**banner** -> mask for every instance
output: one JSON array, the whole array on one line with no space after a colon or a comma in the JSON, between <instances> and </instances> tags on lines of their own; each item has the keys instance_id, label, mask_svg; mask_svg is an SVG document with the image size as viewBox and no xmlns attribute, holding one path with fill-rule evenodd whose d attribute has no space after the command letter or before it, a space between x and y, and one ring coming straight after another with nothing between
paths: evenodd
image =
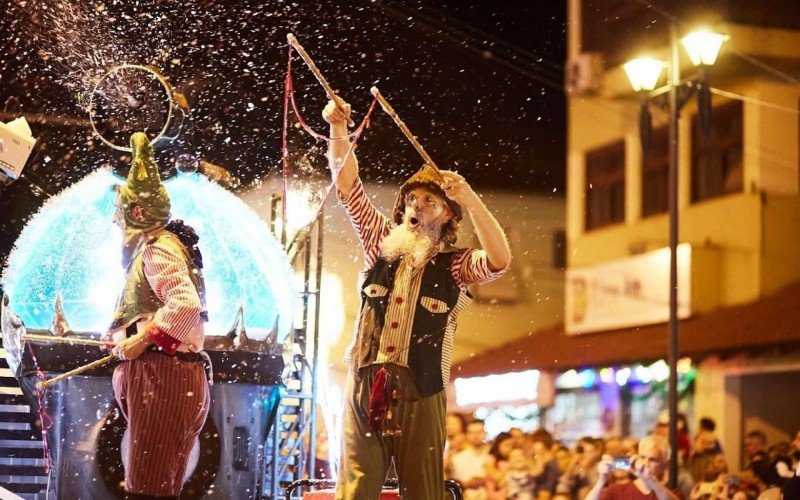
<instances>
[{"instance_id":1,"label":"banner","mask_svg":"<svg viewBox=\"0 0 800 500\"><path fill-rule=\"evenodd\" d=\"M565 294L565 324L568 335L616 329L665 322L669 320L669 265L670 253L668 247L655 251L603 264L581 268L569 268L566 273ZM683 319L691 315L691 263L692 253L690 244L680 244L677 249L678 293L678 317Z\"/></svg>"}]
</instances>

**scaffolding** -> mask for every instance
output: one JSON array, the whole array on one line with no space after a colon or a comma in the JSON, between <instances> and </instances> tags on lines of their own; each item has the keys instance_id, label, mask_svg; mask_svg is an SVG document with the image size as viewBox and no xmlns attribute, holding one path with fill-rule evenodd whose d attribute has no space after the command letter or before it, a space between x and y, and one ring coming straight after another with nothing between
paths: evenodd
<instances>
[{"instance_id":1,"label":"scaffolding","mask_svg":"<svg viewBox=\"0 0 800 500\"><path fill-rule=\"evenodd\" d=\"M296 325L284 356L286 363L283 376L284 385L280 392L280 400L276 407L275 413L268 423L266 441L263 446L264 460L260 498L275 500L284 498L286 488L295 481L306 479L314 479L316 438L317 376L319 337L320 290L322 277L323 214L321 209L316 219L299 231L288 244L282 208L283 202L280 196L273 196L270 205L270 220L271 228L283 245L294 270L302 279L302 289L298 297L300 314L296 318Z\"/></svg>"}]
</instances>

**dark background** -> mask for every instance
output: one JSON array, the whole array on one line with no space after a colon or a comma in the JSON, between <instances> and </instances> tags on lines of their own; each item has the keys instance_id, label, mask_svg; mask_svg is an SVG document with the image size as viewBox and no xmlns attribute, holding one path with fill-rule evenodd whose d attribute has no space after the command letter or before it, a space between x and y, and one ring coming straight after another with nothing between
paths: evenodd
<instances>
[{"instance_id":1,"label":"dark background","mask_svg":"<svg viewBox=\"0 0 800 500\"><path fill-rule=\"evenodd\" d=\"M293 32L340 95L352 104L356 121L362 118L372 98L368 88L377 84L441 168L455 168L477 186L539 192L561 197L565 180L565 113L562 87L565 52L565 2L492 1L280 1L101 1L86 2L13 0L0 14L0 106L13 96L3 122L19 113L80 119L84 124L31 124L38 142L23 178L0 191L0 259L2 263L26 220L50 196L104 164L125 173L128 158L95 140L86 126L86 106L93 81L117 63L155 64L188 99L192 109L192 132L184 134L185 148L196 149L202 158L224 167L245 184L279 172L283 89L287 56L286 33ZM359 145L360 166L367 178L397 183L421 165L421 159L390 120L379 108ZM296 55L293 70L299 106L313 128L326 134L320 114L326 95ZM159 145L159 161L167 176L178 148ZM315 141L294 128L290 137L293 148L315 147Z\"/></svg>"}]
</instances>

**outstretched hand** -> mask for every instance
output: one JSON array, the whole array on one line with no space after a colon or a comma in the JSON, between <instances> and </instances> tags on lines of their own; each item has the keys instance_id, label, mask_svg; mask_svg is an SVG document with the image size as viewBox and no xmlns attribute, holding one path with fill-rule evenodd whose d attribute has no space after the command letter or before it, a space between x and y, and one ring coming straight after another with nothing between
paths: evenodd
<instances>
[{"instance_id":1,"label":"outstretched hand","mask_svg":"<svg viewBox=\"0 0 800 500\"><path fill-rule=\"evenodd\" d=\"M477 195L464 178L464 177L454 171L442 170L440 172L444 180L440 185L447 197L460 205L465 209L469 210L473 206L480 201Z\"/></svg>"}]
</instances>

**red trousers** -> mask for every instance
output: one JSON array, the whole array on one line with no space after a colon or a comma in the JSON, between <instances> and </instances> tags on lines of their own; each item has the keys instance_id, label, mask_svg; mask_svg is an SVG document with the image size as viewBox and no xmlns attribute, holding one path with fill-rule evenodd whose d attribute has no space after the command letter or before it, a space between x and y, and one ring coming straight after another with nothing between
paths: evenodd
<instances>
[{"instance_id":1,"label":"red trousers","mask_svg":"<svg viewBox=\"0 0 800 500\"><path fill-rule=\"evenodd\" d=\"M124 362L115 369L112 381L116 399L127 421L130 440L125 478L125 490L130 493L155 496L178 496L181 490L190 452L205 422L210 406L209 389L203 364L199 362L183 361L165 354L154 352L146 352L134 360Z\"/></svg>"}]
</instances>

